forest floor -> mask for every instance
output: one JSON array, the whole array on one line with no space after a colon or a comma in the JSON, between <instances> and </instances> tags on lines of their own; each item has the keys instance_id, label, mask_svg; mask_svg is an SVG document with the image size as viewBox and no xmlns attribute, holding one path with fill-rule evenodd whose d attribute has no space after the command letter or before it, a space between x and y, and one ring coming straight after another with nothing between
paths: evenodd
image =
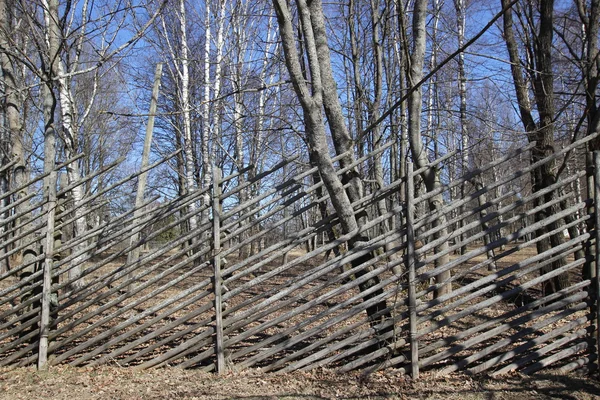
<instances>
[{"instance_id":1,"label":"forest floor","mask_svg":"<svg viewBox=\"0 0 600 400\"><path fill-rule=\"evenodd\" d=\"M120 399L203 399L264 400L385 399L455 399L460 400L499 399L600 399L600 383L598 379L580 375L554 375L550 373L527 376L515 374L495 379L454 374L446 377L424 374L416 382L391 370L366 376L358 374L339 374L323 370L311 373L265 374L255 370L220 375L176 368L167 368L136 371L130 368L111 367L93 368L75 368L60 366L51 368L50 372L37 372L34 368L0 369L0 399L52 399L63 400Z\"/></svg>"}]
</instances>

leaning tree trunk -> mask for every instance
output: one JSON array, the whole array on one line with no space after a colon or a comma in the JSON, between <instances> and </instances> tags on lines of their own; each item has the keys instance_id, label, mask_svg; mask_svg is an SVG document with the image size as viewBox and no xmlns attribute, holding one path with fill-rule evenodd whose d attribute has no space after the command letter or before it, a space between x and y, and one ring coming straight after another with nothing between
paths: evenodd
<instances>
[{"instance_id":1,"label":"leaning tree trunk","mask_svg":"<svg viewBox=\"0 0 600 400\"><path fill-rule=\"evenodd\" d=\"M368 240L365 234L359 234L361 223L354 213L352 202L359 200L362 196L362 183L355 169L350 170L340 179L330 157L323 117L324 109L336 152L344 155L340 161L341 166L349 166L353 161L352 142L344 120L331 67L331 61L325 31L325 22L321 2L317 0L310 1L310 6L303 0L297 2L302 28L303 42L310 69L310 90L303 76L300 58L304 56L297 51L291 13L285 0L274 0L286 63L294 89L304 112L307 139L312 155L339 219L343 233L353 235L349 242L349 248L357 250ZM382 300L373 304L366 309L370 321L379 336L389 332L390 328L383 329L376 327L380 322L391 318L386 302ZM363 296L363 301L367 302L383 293L381 289L373 289L380 282L376 277L360 283L359 288L361 292L370 291ZM366 274L368 270L359 267L373 256L368 254L352 262L352 266L359 270L354 275L359 279ZM379 344L384 345L383 338L379 338ZM348 190L343 187L347 182Z\"/></svg>"}]
</instances>

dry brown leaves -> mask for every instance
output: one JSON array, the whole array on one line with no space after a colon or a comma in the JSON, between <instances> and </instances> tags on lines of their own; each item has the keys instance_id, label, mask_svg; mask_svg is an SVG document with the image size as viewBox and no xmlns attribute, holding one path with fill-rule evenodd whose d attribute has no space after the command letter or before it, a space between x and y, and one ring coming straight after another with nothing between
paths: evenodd
<instances>
[{"instance_id":1,"label":"dry brown leaves","mask_svg":"<svg viewBox=\"0 0 600 400\"><path fill-rule=\"evenodd\" d=\"M458 399L462 400L489 399L587 399L600 398L600 383L595 379L582 376L540 375L529 377L515 374L501 379L476 378L460 375L438 377L425 373L417 383L392 370L372 374L367 376L359 374L339 374L324 370L309 373L299 372L288 374L264 374L257 370L217 375L198 371L169 368L140 371L116 367L90 368L72 368L58 365L47 372L38 372L32 368L12 369L0 369L0 399L55 399L62 400L119 399L241 399L247 400L270 399Z\"/></svg>"}]
</instances>

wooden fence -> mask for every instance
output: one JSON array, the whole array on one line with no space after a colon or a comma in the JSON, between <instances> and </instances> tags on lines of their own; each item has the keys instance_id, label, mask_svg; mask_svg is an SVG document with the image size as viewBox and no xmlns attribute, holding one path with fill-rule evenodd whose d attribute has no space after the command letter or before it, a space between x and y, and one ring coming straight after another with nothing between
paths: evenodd
<instances>
[{"instance_id":1,"label":"wooden fence","mask_svg":"<svg viewBox=\"0 0 600 400\"><path fill-rule=\"evenodd\" d=\"M82 204L71 204L69 187L51 190L47 199L38 194L43 179L54 179L67 163L0 198L21 199L0 209L1 260L5 268L0 274L0 366L26 366L47 358L47 364L91 365L112 364L142 368L172 366L220 371L255 367L282 372L328 367L341 371L397 368L416 377L422 369L500 374L515 370L530 373L548 367L570 370L593 367L597 361L596 336L598 284L596 266L597 223L594 208L598 176L592 162L563 176L555 185L533 194L529 189L529 172L538 165L583 155L586 139L569 145L548 159L515 170L516 160L529 157L528 145L427 193L420 189L420 170L409 169L408 177L371 190L352 207L362 223L359 231L344 235L315 169L295 170L295 160L284 160L257 175L246 174L250 168L225 177L214 167L213 185L173 199L146 198L141 207L122 207L130 203L131 185L143 171L153 173L174 154L87 197ZM543 226L554 227L545 236L563 238L539 254L535 247L544 237L535 234ZM74 237L71 233L77 209L85 209L89 230ZM374 157L382 157L390 151L388 144L346 168L367 169ZM541 288L566 274L571 282L556 293L545 292ZM439 193L446 202L442 212L430 213L428 201ZM115 163L76 184L85 184L115 168ZM456 155L450 154L426 167L438 169ZM433 292L451 283L452 292L434 298ZM359 234L364 239L349 252L348 240ZM575 184L587 186L589 195L580 200ZM435 278L445 271L451 271L451 279L439 283ZM69 277L69 270L80 266L82 275ZM543 209L560 210L535 219Z\"/></svg>"}]
</instances>

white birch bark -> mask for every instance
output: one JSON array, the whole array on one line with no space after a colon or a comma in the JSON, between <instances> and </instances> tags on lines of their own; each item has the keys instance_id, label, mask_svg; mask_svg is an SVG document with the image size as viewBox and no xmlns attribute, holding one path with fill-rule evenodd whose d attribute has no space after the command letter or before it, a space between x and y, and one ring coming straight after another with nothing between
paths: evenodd
<instances>
[{"instance_id":1,"label":"white birch bark","mask_svg":"<svg viewBox=\"0 0 600 400\"><path fill-rule=\"evenodd\" d=\"M53 62L51 72L57 87L65 155L68 160L77 154L78 148L79 129L76 120L76 108L74 98L72 94L66 67L58 51ZM71 189L72 202L75 208L74 237L83 236L86 230L87 226L85 215L87 207L81 204L84 198L83 185L77 185ZM78 288L85 285L85 281L81 277L82 266L87 255L82 251L87 245L85 241L74 247L73 252L82 253L72 260L67 274L72 288ZM46 5L45 9L47 26L47 32L49 43L56 41L60 43L62 36L59 24L58 6L50 6ZM74 161L66 166L69 185L82 181L78 162ZM83 36L87 27L81 26ZM56 0L50 0L51 5Z\"/></svg>"},{"instance_id":2,"label":"white birch bark","mask_svg":"<svg viewBox=\"0 0 600 400\"><path fill-rule=\"evenodd\" d=\"M211 44L212 40L211 31L211 22L212 16L210 2L206 1L205 4L206 9L205 14L205 43L203 65L204 63L204 77L203 81L204 89L203 105L201 113L201 117L203 122L202 132L201 149L202 164L203 170L203 187L209 187L211 180L211 164L209 151L210 131L210 102L211 98L210 91L210 70ZM208 205L210 198L204 195L204 204Z\"/></svg>"},{"instance_id":3,"label":"white birch bark","mask_svg":"<svg viewBox=\"0 0 600 400\"><path fill-rule=\"evenodd\" d=\"M467 126L467 94L465 64L465 55L462 51L458 56L458 80L460 103L461 157L461 173L465 174L468 169L469 157L469 144ZM465 5L463 0L454 0L457 20L457 31L458 47L461 48L464 44L464 39L466 23ZM464 183L460 189L461 198L466 197L466 188ZM465 245L461 249L461 254L465 254L467 250ZM461 206L459 210L461 214L464 207ZM461 239L465 239L466 234L462 234ZM461 227L465 222L461 221Z\"/></svg>"},{"instance_id":4,"label":"white birch bark","mask_svg":"<svg viewBox=\"0 0 600 400\"><path fill-rule=\"evenodd\" d=\"M221 93L221 89L223 78L223 65L225 37L225 14L228 1L226 0L221 0L219 11L217 28L216 41L215 45L216 49L215 60L215 71L213 87L213 101L212 105L213 109L218 110L221 108L222 99L220 99ZM211 127L213 139L213 150L215 146L214 144L220 140L220 136L222 119L220 112L213 112L213 119Z\"/></svg>"},{"instance_id":5,"label":"white birch bark","mask_svg":"<svg viewBox=\"0 0 600 400\"><path fill-rule=\"evenodd\" d=\"M191 128L191 107L189 91L190 91L189 66L189 52L187 36L187 16L185 4L185 0L180 0L179 7L179 13L181 40L181 64L180 68L181 88L181 97L183 124L184 154L185 162L185 181L188 194L192 194L196 189L195 170L193 138ZM195 231L198 225L195 213L197 209L197 204L195 201L190 203L189 210L192 215L189 220L189 227L190 231Z\"/></svg>"}]
</instances>

